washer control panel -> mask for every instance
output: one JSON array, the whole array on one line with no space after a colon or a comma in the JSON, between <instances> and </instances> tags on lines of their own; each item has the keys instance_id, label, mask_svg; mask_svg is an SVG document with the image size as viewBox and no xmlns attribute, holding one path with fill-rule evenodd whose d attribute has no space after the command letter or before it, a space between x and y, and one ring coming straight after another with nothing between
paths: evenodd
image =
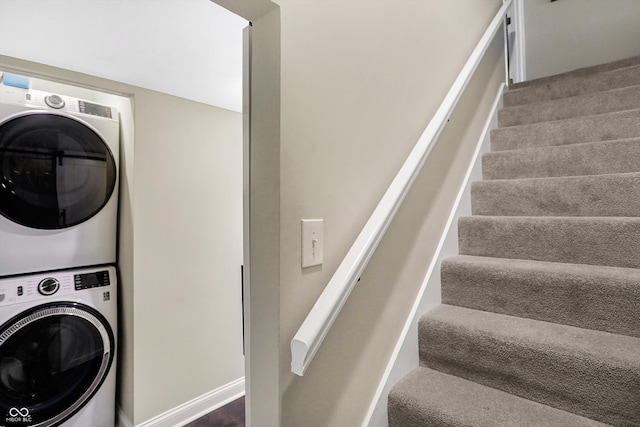
<instances>
[{"instance_id":1,"label":"washer control panel","mask_svg":"<svg viewBox=\"0 0 640 427\"><path fill-rule=\"evenodd\" d=\"M76 294L81 291L87 291L92 289L109 287L112 283L110 272L113 268L97 268L99 269L68 271L60 271L30 275L0 278L0 306L5 306L15 304L40 300L44 302L48 299L54 297L59 297L77 298Z\"/></svg>"},{"instance_id":2,"label":"washer control panel","mask_svg":"<svg viewBox=\"0 0 640 427\"><path fill-rule=\"evenodd\" d=\"M104 270L105 271L97 271L89 273L78 274L74 275L75 290L80 290L106 286L110 286L110 280L108 271Z\"/></svg>"}]
</instances>

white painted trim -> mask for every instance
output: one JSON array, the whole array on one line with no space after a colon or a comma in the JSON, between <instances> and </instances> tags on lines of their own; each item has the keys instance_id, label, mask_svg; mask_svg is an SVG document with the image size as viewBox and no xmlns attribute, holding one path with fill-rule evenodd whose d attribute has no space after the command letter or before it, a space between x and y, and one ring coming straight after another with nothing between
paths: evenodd
<instances>
[{"instance_id":1,"label":"white painted trim","mask_svg":"<svg viewBox=\"0 0 640 427\"><path fill-rule=\"evenodd\" d=\"M506 17L503 21L503 34L504 40L503 44L504 50L504 55L505 77L505 83L508 87L510 76L510 63L509 40L509 26L507 25L507 21ZM506 16L509 16L509 11L513 9L513 2L512 5L508 11L507 10ZM507 0L503 0L503 4L507 2Z\"/></svg>"},{"instance_id":2,"label":"white painted trim","mask_svg":"<svg viewBox=\"0 0 640 427\"><path fill-rule=\"evenodd\" d=\"M244 395L245 391L245 379L243 377L196 398L144 422L134 427L174 427L183 426L207 414Z\"/></svg>"},{"instance_id":3,"label":"white painted trim","mask_svg":"<svg viewBox=\"0 0 640 427\"><path fill-rule=\"evenodd\" d=\"M243 29L243 161L243 273L242 288L243 304L242 311L244 363L245 375L245 404L247 408L251 408L251 359L252 355L250 338L251 334L251 302L251 274L251 196L252 189L251 182L251 164L250 160L251 150L251 111L252 45L253 30L251 24ZM249 427L253 426L251 411L246 411L245 425Z\"/></svg>"},{"instance_id":4,"label":"white painted trim","mask_svg":"<svg viewBox=\"0 0 640 427\"><path fill-rule=\"evenodd\" d=\"M420 317L429 310L439 304L441 301L427 301L424 297L427 289L436 286L440 289L440 265L443 259L458 254L458 234L457 227L458 219L462 216L471 215L470 189L471 183L482 178L481 165L481 154L490 151L490 130L497 127L497 113L502 104L502 96L507 86L503 83L499 88L488 117L463 180L432 260L419 291L418 295L402 331L363 421L362 426L373 427L387 427L387 396L392 386L411 370L418 366L418 339L417 328Z\"/></svg>"},{"instance_id":5,"label":"white painted trim","mask_svg":"<svg viewBox=\"0 0 640 427\"><path fill-rule=\"evenodd\" d=\"M293 373L302 376L312 360L357 282L412 185L419 174L425 161L463 92L499 29L503 28L504 17L513 0L506 0L488 27L462 69L430 122L364 227L295 335L291 342L291 369Z\"/></svg>"},{"instance_id":6,"label":"white painted trim","mask_svg":"<svg viewBox=\"0 0 640 427\"><path fill-rule=\"evenodd\" d=\"M515 28L516 35L512 61L515 65L512 77L514 83L522 82L526 80L526 64L525 21L524 0L513 0L512 17Z\"/></svg>"}]
</instances>

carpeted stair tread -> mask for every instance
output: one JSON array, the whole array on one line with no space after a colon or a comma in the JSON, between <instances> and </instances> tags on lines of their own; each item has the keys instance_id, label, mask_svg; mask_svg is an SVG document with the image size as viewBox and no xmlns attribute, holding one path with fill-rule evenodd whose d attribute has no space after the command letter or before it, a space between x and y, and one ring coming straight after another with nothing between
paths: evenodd
<instances>
[{"instance_id":1,"label":"carpeted stair tread","mask_svg":"<svg viewBox=\"0 0 640 427\"><path fill-rule=\"evenodd\" d=\"M614 216L629 217L640 216L640 172L633 173L563 177L535 178L482 181L472 183L471 191L472 209L473 215L497 216Z\"/></svg>"},{"instance_id":2,"label":"carpeted stair tread","mask_svg":"<svg viewBox=\"0 0 640 427\"><path fill-rule=\"evenodd\" d=\"M545 147L537 147L487 153L482 156L482 172L484 180L552 177L609 174L635 172L640 172L640 138L630 138L611 141L594 142Z\"/></svg>"},{"instance_id":3,"label":"carpeted stair tread","mask_svg":"<svg viewBox=\"0 0 640 427\"><path fill-rule=\"evenodd\" d=\"M422 317L419 324L419 348L421 365L433 369L453 375L608 424L623 426L640 425L640 339L631 337L535 320L440 304Z\"/></svg>"},{"instance_id":4,"label":"carpeted stair tread","mask_svg":"<svg viewBox=\"0 0 640 427\"><path fill-rule=\"evenodd\" d=\"M492 388L424 367L417 367L392 388L389 397L389 427L451 427L455 426L498 427L522 427L527 426L550 427L605 427L605 424L529 400Z\"/></svg>"},{"instance_id":5,"label":"carpeted stair tread","mask_svg":"<svg viewBox=\"0 0 640 427\"><path fill-rule=\"evenodd\" d=\"M522 105L535 102L546 101L567 97L578 96L618 88L640 85L640 65L636 65L595 74L580 78L568 78L549 81L545 84L532 86L516 89L511 89L505 93L503 99L505 107Z\"/></svg>"},{"instance_id":6,"label":"carpeted stair tread","mask_svg":"<svg viewBox=\"0 0 640 427\"><path fill-rule=\"evenodd\" d=\"M633 86L578 96L534 103L518 106L502 108L498 113L498 122L500 127L512 126L579 117L640 108L640 86Z\"/></svg>"},{"instance_id":7,"label":"carpeted stair tread","mask_svg":"<svg viewBox=\"0 0 640 427\"><path fill-rule=\"evenodd\" d=\"M460 217L458 225L459 239L459 254L516 259L526 259L555 262L640 268L640 218L618 217L517 217L495 216Z\"/></svg>"},{"instance_id":8,"label":"carpeted stair tread","mask_svg":"<svg viewBox=\"0 0 640 427\"><path fill-rule=\"evenodd\" d=\"M442 302L446 304L516 316L636 337L640 339L640 269L560 263L528 260L465 256L454 256L443 261L441 267L442 291Z\"/></svg>"},{"instance_id":9,"label":"carpeted stair tread","mask_svg":"<svg viewBox=\"0 0 640 427\"><path fill-rule=\"evenodd\" d=\"M587 78L591 75L608 72L619 69L640 65L640 56L633 56L635 57L626 58L608 63L585 67L570 71L540 78L528 80L510 85L510 89L515 90L526 87L537 86L544 86L552 82L555 82L563 80L572 80L576 78Z\"/></svg>"},{"instance_id":10,"label":"carpeted stair tread","mask_svg":"<svg viewBox=\"0 0 640 427\"><path fill-rule=\"evenodd\" d=\"M605 141L640 137L640 109L631 110L588 116L523 125L499 128L491 131L491 151L513 150L533 147L556 146L578 143Z\"/></svg>"},{"instance_id":11,"label":"carpeted stair tread","mask_svg":"<svg viewBox=\"0 0 640 427\"><path fill-rule=\"evenodd\" d=\"M491 130L491 152L482 156L483 181L471 183L471 215L457 219L458 254L439 263L442 304L422 316L418 324L419 365L392 389L388 402L390 427L433 426L596 426L640 427L640 56L511 86L498 113L498 129Z\"/></svg>"}]
</instances>

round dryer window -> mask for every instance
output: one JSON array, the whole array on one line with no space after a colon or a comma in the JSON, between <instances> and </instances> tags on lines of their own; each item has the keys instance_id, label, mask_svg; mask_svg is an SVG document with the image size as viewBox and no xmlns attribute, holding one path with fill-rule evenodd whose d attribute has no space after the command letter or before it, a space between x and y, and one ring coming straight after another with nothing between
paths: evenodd
<instances>
[{"instance_id":1,"label":"round dryer window","mask_svg":"<svg viewBox=\"0 0 640 427\"><path fill-rule=\"evenodd\" d=\"M102 138L87 125L71 117L48 113L32 112L13 117L0 124L0 214L14 222L28 227L40 229L58 229L70 227L85 221L100 211L110 198L116 183L116 165L110 150Z\"/></svg>"},{"instance_id":2,"label":"round dryer window","mask_svg":"<svg viewBox=\"0 0 640 427\"><path fill-rule=\"evenodd\" d=\"M112 364L115 346L113 333L108 323L100 313L85 305L74 303L51 303L27 310L4 324L0 329L0 414L19 419L26 416L30 419L28 425L56 426L76 413L91 399L102 384Z\"/></svg>"}]
</instances>

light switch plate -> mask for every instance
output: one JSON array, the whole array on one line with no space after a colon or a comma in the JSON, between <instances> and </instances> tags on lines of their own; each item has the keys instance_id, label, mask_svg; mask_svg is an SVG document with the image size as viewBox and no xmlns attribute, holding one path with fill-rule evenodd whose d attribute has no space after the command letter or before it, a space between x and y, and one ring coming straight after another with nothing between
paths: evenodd
<instances>
[{"instance_id":1,"label":"light switch plate","mask_svg":"<svg viewBox=\"0 0 640 427\"><path fill-rule=\"evenodd\" d=\"M323 246L324 242L323 233L323 219L302 219L302 268L306 268L323 264Z\"/></svg>"}]
</instances>

